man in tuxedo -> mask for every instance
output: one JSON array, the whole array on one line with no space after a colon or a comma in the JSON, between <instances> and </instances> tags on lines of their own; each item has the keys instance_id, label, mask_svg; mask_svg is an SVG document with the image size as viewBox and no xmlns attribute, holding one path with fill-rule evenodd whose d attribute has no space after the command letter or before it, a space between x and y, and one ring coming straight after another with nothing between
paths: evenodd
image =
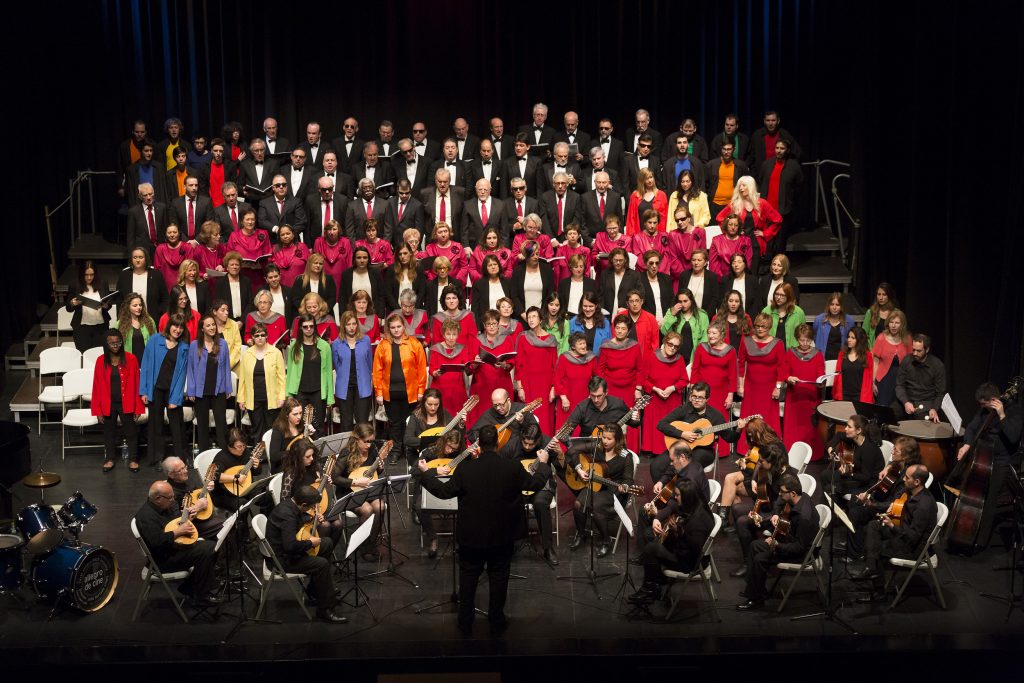
<instances>
[{"instance_id":1,"label":"man in tuxedo","mask_svg":"<svg viewBox=\"0 0 1024 683\"><path fill-rule=\"evenodd\" d=\"M321 127L319 123L315 121L310 121L306 127L306 140L299 146L306 153L306 165L312 169L321 170L323 155L327 150L331 148L329 144L321 140Z\"/></svg>"},{"instance_id":2,"label":"man in tuxedo","mask_svg":"<svg viewBox=\"0 0 1024 683\"><path fill-rule=\"evenodd\" d=\"M318 191L315 196L312 192L306 199L305 210L308 222L307 228L303 233L303 241L312 249L315 243L316 238L323 235L324 228L329 221L334 220L344 227L349 201L348 195L336 191L335 183L328 177L322 176L317 181Z\"/></svg>"},{"instance_id":3,"label":"man in tuxedo","mask_svg":"<svg viewBox=\"0 0 1024 683\"><path fill-rule=\"evenodd\" d=\"M412 135L413 145L418 155L429 164L438 159L441 155L441 146L438 142L427 139L428 132L425 123L421 122L415 122L412 128Z\"/></svg>"},{"instance_id":4,"label":"man in tuxedo","mask_svg":"<svg viewBox=\"0 0 1024 683\"><path fill-rule=\"evenodd\" d=\"M565 142L555 142L551 158L544 162L538 178L539 192L543 193L553 189L553 177L558 173L563 173L568 176L570 189L575 189L576 182L582 178L582 172L579 165L574 159L570 159L569 144Z\"/></svg>"},{"instance_id":5,"label":"man in tuxedo","mask_svg":"<svg viewBox=\"0 0 1024 683\"><path fill-rule=\"evenodd\" d=\"M459 234L460 240L465 247L472 249L479 244L485 229L491 226L499 230L499 236L507 235L508 229L504 224L505 216L504 203L500 200L491 197L491 184L485 179L480 178L474 185L476 199L467 201L463 213L462 225Z\"/></svg>"},{"instance_id":6,"label":"man in tuxedo","mask_svg":"<svg viewBox=\"0 0 1024 683\"><path fill-rule=\"evenodd\" d=\"M120 198L129 195L134 195L136 190L131 186L127 185L126 172L131 165L141 159L142 155L141 150L142 145L147 139L147 126L144 120L136 120L133 124L131 137L121 142L118 149L118 174L121 184L117 191Z\"/></svg>"},{"instance_id":7,"label":"man in tuxedo","mask_svg":"<svg viewBox=\"0 0 1024 683\"><path fill-rule=\"evenodd\" d=\"M623 180L624 150L623 142L613 136L614 128L611 120L606 118L599 121L598 128L599 134L596 143L603 151L605 160L605 170L615 169ZM626 193L635 188L618 188L621 192Z\"/></svg>"},{"instance_id":8,"label":"man in tuxedo","mask_svg":"<svg viewBox=\"0 0 1024 683\"><path fill-rule=\"evenodd\" d=\"M203 223L214 218L212 203L210 199L199 195L199 179L195 177L188 177L185 182L185 196L177 198L171 202L171 214L175 223L179 226L183 242L195 240Z\"/></svg>"},{"instance_id":9,"label":"man in tuxedo","mask_svg":"<svg viewBox=\"0 0 1024 683\"><path fill-rule=\"evenodd\" d=\"M378 137L376 141L378 146L378 155L388 162L394 157L397 150L397 145L394 139L394 126L390 120L382 120L378 127Z\"/></svg>"},{"instance_id":10,"label":"man in tuxedo","mask_svg":"<svg viewBox=\"0 0 1024 683\"><path fill-rule=\"evenodd\" d=\"M156 244L163 241L166 227L170 223L168 208L165 204L156 201L155 190L152 184L144 183L138 186L137 193L138 201L129 208L127 218L127 245L129 249L140 247L147 251L152 259Z\"/></svg>"},{"instance_id":11,"label":"man in tuxedo","mask_svg":"<svg viewBox=\"0 0 1024 683\"><path fill-rule=\"evenodd\" d=\"M490 139L485 139L479 142L478 156L467 164L467 172L470 185L474 187L479 179L486 179L490 184L492 188L501 189L501 175L500 164L494 157L494 147Z\"/></svg>"},{"instance_id":12,"label":"man in tuxedo","mask_svg":"<svg viewBox=\"0 0 1024 683\"><path fill-rule=\"evenodd\" d=\"M462 188L465 193L469 186L467 164L459 159L459 153L456 138L446 138L442 146L442 158L436 161L431 165L430 172L433 177L438 170L443 168L450 173L450 186Z\"/></svg>"},{"instance_id":13,"label":"man in tuxedo","mask_svg":"<svg viewBox=\"0 0 1024 683\"><path fill-rule=\"evenodd\" d=\"M534 157L538 157L542 160L550 154L556 133L555 129L547 125L548 109L547 105L539 102L532 107L532 124L521 126L517 132L529 135L530 155Z\"/></svg>"},{"instance_id":14,"label":"man in tuxedo","mask_svg":"<svg viewBox=\"0 0 1024 683\"><path fill-rule=\"evenodd\" d=\"M241 207L238 202L239 189L236 183L230 181L223 184L222 191L224 203L214 209L214 218L221 227L221 242L225 243L232 232L239 229L239 223Z\"/></svg>"},{"instance_id":15,"label":"man in tuxedo","mask_svg":"<svg viewBox=\"0 0 1024 683\"><path fill-rule=\"evenodd\" d=\"M143 141L141 148L141 155L139 161L129 166L125 174L126 188L136 188L142 184L147 183L153 186L158 201L165 202L168 197L166 185L166 170L162 164L154 161L155 151L153 143L149 141ZM137 195L131 193L128 197L129 206L133 206L138 202Z\"/></svg>"},{"instance_id":16,"label":"man in tuxedo","mask_svg":"<svg viewBox=\"0 0 1024 683\"><path fill-rule=\"evenodd\" d=\"M619 310L627 306L628 295L631 290L644 291L640 273L634 269L628 267L628 257L624 249L617 247L610 252L609 257L610 267L605 270L601 276L600 285L600 291L602 295L602 306L604 310L613 315Z\"/></svg>"},{"instance_id":17,"label":"man in tuxedo","mask_svg":"<svg viewBox=\"0 0 1024 683\"><path fill-rule=\"evenodd\" d=\"M446 222L451 228L454 240L458 229L462 222L462 217L465 193L463 187L451 187L449 171L439 167L434 174L434 186L420 191L420 198L425 210L427 230L428 236L436 222Z\"/></svg>"},{"instance_id":18,"label":"man in tuxedo","mask_svg":"<svg viewBox=\"0 0 1024 683\"><path fill-rule=\"evenodd\" d=\"M249 144L249 154L239 164L239 182L242 187L246 200L256 204L268 195L272 179L278 166L276 161L267 157L268 147L266 142L261 138L256 138ZM247 185L262 191L246 189Z\"/></svg>"},{"instance_id":19,"label":"man in tuxedo","mask_svg":"<svg viewBox=\"0 0 1024 683\"><path fill-rule=\"evenodd\" d=\"M510 156L503 163L501 175L507 184L514 178L520 178L526 181L526 191L528 196L535 198L539 196L538 176L540 168L540 162L537 157L529 155L531 135L524 132L516 133L514 145L514 154ZM510 196L509 185L504 185L503 197Z\"/></svg>"},{"instance_id":20,"label":"man in tuxedo","mask_svg":"<svg viewBox=\"0 0 1024 683\"><path fill-rule=\"evenodd\" d=\"M344 225L345 229L345 235L354 242L361 239L365 239L365 224L368 219L373 218L379 226L383 226L388 207L387 200L377 196L373 182L365 178L359 182L357 197L349 204Z\"/></svg>"},{"instance_id":21,"label":"man in tuxedo","mask_svg":"<svg viewBox=\"0 0 1024 683\"><path fill-rule=\"evenodd\" d=\"M399 155L395 159L393 164L397 180L407 179L410 183L414 196L418 196L420 191L427 186L430 177L429 172L430 163L422 158L415 150L413 141L409 138L404 138L398 142Z\"/></svg>"},{"instance_id":22,"label":"man in tuxedo","mask_svg":"<svg viewBox=\"0 0 1024 683\"><path fill-rule=\"evenodd\" d=\"M395 248L401 243L402 236L406 229L416 228L422 236L425 229L425 215L422 203L419 199L413 196L412 186L408 180L404 178L396 182L397 191L396 196L390 198L387 203L387 211L385 215L384 232L390 236L390 240Z\"/></svg>"},{"instance_id":23,"label":"man in tuxedo","mask_svg":"<svg viewBox=\"0 0 1024 683\"><path fill-rule=\"evenodd\" d=\"M604 171L598 171L593 174L595 189L586 192L581 196L580 209L580 221L588 240L593 239L595 235L605 229L605 216L615 215L622 219L622 195L611 187L609 174Z\"/></svg>"},{"instance_id":24,"label":"man in tuxedo","mask_svg":"<svg viewBox=\"0 0 1024 683\"><path fill-rule=\"evenodd\" d=\"M647 133L642 133L638 139L637 146L637 153L632 155L626 153L624 165L626 188L636 188L640 169L647 168L654 174L658 187L669 192L668 187L663 184L662 167L654 150L653 137Z\"/></svg>"},{"instance_id":25,"label":"man in tuxedo","mask_svg":"<svg viewBox=\"0 0 1024 683\"><path fill-rule=\"evenodd\" d=\"M321 169L307 164L308 153L302 146L292 151L290 157L291 163L287 168L279 169L279 174L283 176L288 184L288 194L298 200L301 205L314 183L314 174Z\"/></svg>"},{"instance_id":26,"label":"man in tuxedo","mask_svg":"<svg viewBox=\"0 0 1024 683\"><path fill-rule=\"evenodd\" d=\"M286 177L282 174L276 174L273 179L272 185L273 195L260 202L257 219L257 226L262 229L268 230L274 241L281 225L290 225L296 233L303 232L307 226L307 218L301 200L291 194Z\"/></svg>"},{"instance_id":27,"label":"man in tuxedo","mask_svg":"<svg viewBox=\"0 0 1024 683\"><path fill-rule=\"evenodd\" d=\"M479 138L469 132L469 125L465 118L458 117L453 124L453 131L458 149L458 159L467 162L474 159L478 156L478 150L480 142Z\"/></svg>"},{"instance_id":28,"label":"man in tuxedo","mask_svg":"<svg viewBox=\"0 0 1024 683\"><path fill-rule=\"evenodd\" d=\"M638 145L640 136L646 133L651 136L653 144L652 150L656 153L662 149L663 137L661 133L650 127L650 115L647 110L641 108L636 111L635 116L635 126L627 129L624 142L626 152L637 154Z\"/></svg>"},{"instance_id":29,"label":"man in tuxedo","mask_svg":"<svg viewBox=\"0 0 1024 683\"><path fill-rule=\"evenodd\" d=\"M355 194L355 186L353 178L339 167L336 150L329 150L323 154L323 170L319 172L314 173L312 181L315 182L321 177L325 177L329 179L337 192L347 197L353 197ZM312 185L307 192L307 196L317 196Z\"/></svg>"},{"instance_id":30,"label":"man in tuxedo","mask_svg":"<svg viewBox=\"0 0 1024 683\"><path fill-rule=\"evenodd\" d=\"M541 214L542 210L537 199L527 196L527 183L522 177L513 177L508 185L511 196L504 200L505 212L504 226L507 232L503 236L503 244L510 247L516 234L525 230L525 218L531 214Z\"/></svg>"},{"instance_id":31,"label":"man in tuxedo","mask_svg":"<svg viewBox=\"0 0 1024 683\"><path fill-rule=\"evenodd\" d=\"M226 144L221 138L215 138L211 143L211 160L198 169L196 173L199 180L199 190L202 195L210 198L212 205L216 207L223 204L222 187L225 182L237 180L237 163L226 156Z\"/></svg>"},{"instance_id":32,"label":"man in tuxedo","mask_svg":"<svg viewBox=\"0 0 1024 683\"><path fill-rule=\"evenodd\" d=\"M358 121L352 117L345 119L342 126L343 130L342 136L333 139L331 144L337 155L337 159L341 169L347 174L352 175L352 168L362 160L362 151L365 141L358 137Z\"/></svg>"},{"instance_id":33,"label":"man in tuxedo","mask_svg":"<svg viewBox=\"0 0 1024 683\"><path fill-rule=\"evenodd\" d=\"M702 163L706 163L709 158L709 149L706 141L697 132L697 126L695 120L691 118L685 118L680 125L679 130L666 138L662 146L661 158L665 163L677 154L677 141L678 137L685 135L689 144L687 152L692 157L696 158Z\"/></svg>"},{"instance_id":34,"label":"man in tuxedo","mask_svg":"<svg viewBox=\"0 0 1024 683\"><path fill-rule=\"evenodd\" d=\"M354 165L352 170L353 180L357 183L364 178L373 181L378 195L383 198L389 197L395 190L395 173L392 164L380 161L379 144L373 140L364 144L360 163Z\"/></svg>"},{"instance_id":35,"label":"man in tuxedo","mask_svg":"<svg viewBox=\"0 0 1024 683\"><path fill-rule=\"evenodd\" d=\"M502 162L512 154L512 142L504 136L504 125L502 119L495 117L489 121L490 138L493 148L493 157L495 161Z\"/></svg>"},{"instance_id":36,"label":"man in tuxedo","mask_svg":"<svg viewBox=\"0 0 1024 683\"><path fill-rule=\"evenodd\" d=\"M696 187L703 191L706 186L706 168L704 163L698 158L689 153L691 142L685 134L679 134L675 139L676 154L670 159L664 162L662 174L659 176L665 190L670 193L678 186L678 178L683 170L689 170L693 174Z\"/></svg>"},{"instance_id":37,"label":"man in tuxedo","mask_svg":"<svg viewBox=\"0 0 1024 683\"><path fill-rule=\"evenodd\" d=\"M721 149L724 143L728 141L732 144L733 150L732 158L743 161L746 157L749 144L749 139L747 135L739 131L738 115L731 113L725 117L723 131L716 135L711 141L710 152L713 157L717 157L721 155Z\"/></svg>"},{"instance_id":38,"label":"man in tuxedo","mask_svg":"<svg viewBox=\"0 0 1024 683\"><path fill-rule=\"evenodd\" d=\"M781 119L777 112L769 110L764 114L764 126L755 131L751 136L747 151L746 158L748 167L752 169L760 169L766 160L771 158L774 154L775 143L778 139L782 139L789 143L788 156L798 161L801 156L801 148L793 136L785 129L781 127Z\"/></svg>"},{"instance_id":39,"label":"man in tuxedo","mask_svg":"<svg viewBox=\"0 0 1024 683\"><path fill-rule=\"evenodd\" d=\"M706 189L712 222L717 222L716 217L730 201L737 181L741 177L748 174L748 168L742 157L736 157L734 145L731 140L723 140L719 148L719 157L712 160L707 166L707 184Z\"/></svg>"},{"instance_id":40,"label":"man in tuxedo","mask_svg":"<svg viewBox=\"0 0 1024 683\"><path fill-rule=\"evenodd\" d=\"M263 125L265 148L266 153L270 155L286 153L292 149L287 139L279 136L279 129L277 120L271 117L264 119Z\"/></svg>"},{"instance_id":41,"label":"man in tuxedo","mask_svg":"<svg viewBox=\"0 0 1024 683\"><path fill-rule=\"evenodd\" d=\"M564 130L557 133L555 137L555 143L564 142L570 145L576 145L577 149L575 154L570 153L570 158L578 164L582 168L587 163L588 159L587 154L591 146L591 139L589 135L579 129L579 121L578 114L573 111L567 111L563 118ZM577 175L577 180L581 177Z\"/></svg>"},{"instance_id":42,"label":"man in tuxedo","mask_svg":"<svg viewBox=\"0 0 1024 683\"><path fill-rule=\"evenodd\" d=\"M625 186L621 181L618 170L607 166L604 152L602 146L594 146L589 151L589 167L584 170L582 178L577 181L575 189L579 192L585 193L596 189L596 175L601 172L607 175L611 187L621 194L626 191Z\"/></svg>"},{"instance_id":43,"label":"man in tuxedo","mask_svg":"<svg viewBox=\"0 0 1024 683\"><path fill-rule=\"evenodd\" d=\"M552 246L557 247L564 239L563 235L565 227L574 223L582 227L582 222L580 218L580 197L577 193L568 191L569 183L569 176L562 171L554 174L552 189L545 192L539 200L541 210L544 217L544 229L552 238ZM584 241L588 241L586 231L580 236Z\"/></svg>"}]
</instances>

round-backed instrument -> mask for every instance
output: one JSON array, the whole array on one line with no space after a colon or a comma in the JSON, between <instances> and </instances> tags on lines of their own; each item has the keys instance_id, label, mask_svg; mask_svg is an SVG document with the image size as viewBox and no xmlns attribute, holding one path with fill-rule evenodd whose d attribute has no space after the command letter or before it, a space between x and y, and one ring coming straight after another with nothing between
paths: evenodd
<instances>
[{"instance_id":1,"label":"round-backed instrument","mask_svg":"<svg viewBox=\"0 0 1024 683\"><path fill-rule=\"evenodd\" d=\"M118 581L118 565L114 554L102 547L89 544L71 545L65 543L57 547L53 552L35 557L32 562L31 575L32 585L39 596L50 599L66 596L72 606L84 612L95 612L104 607L113 595Z\"/></svg>"}]
</instances>

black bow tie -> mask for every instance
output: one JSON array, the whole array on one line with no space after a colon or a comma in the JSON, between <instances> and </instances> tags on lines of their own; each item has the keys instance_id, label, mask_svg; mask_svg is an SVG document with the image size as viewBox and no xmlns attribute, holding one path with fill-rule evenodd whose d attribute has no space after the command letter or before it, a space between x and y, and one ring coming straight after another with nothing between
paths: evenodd
<instances>
[{"instance_id":1,"label":"black bow tie","mask_svg":"<svg viewBox=\"0 0 1024 683\"><path fill-rule=\"evenodd\" d=\"M315 148L319 146L319 143L312 143L314 144L309 144L310 148Z\"/></svg>"},{"instance_id":2,"label":"black bow tie","mask_svg":"<svg viewBox=\"0 0 1024 683\"><path fill-rule=\"evenodd\" d=\"M333 173L328 173L324 175L326 176L324 177L334 179L335 177Z\"/></svg>"},{"instance_id":3,"label":"black bow tie","mask_svg":"<svg viewBox=\"0 0 1024 683\"><path fill-rule=\"evenodd\" d=\"M504 138L499 137L493 138L495 137L492 137L492 141L497 143L501 143L503 139Z\"/></svg>"},{"instance_id":4,"label":"black bow tie","mask_svg":"<svg viewBox=\"0 0 1024 683\"><path fill-rule=\"evenodd\" d=\"M486 166L487 165L491 165L491 161L484 161L483 160L482 165Z\"/></svg>"},{"instance_id":5,"label":"black bow tie","mask_svg":"<svg viewBox=\"0 0 1024 683\"><path fill-rule=\"evenodd\" d=\"M414 165L417 163L415 159L411 160L407 160L407 165Z\"/></svg>"},{"instance_id":6,"label":"black bow tie","mask_svg":"<svg viewBox=\"0 0 1024 683\"><path fill-rule=\"evenodd\" d=\"M602 138L600 142L601 142L601 144L609 143L610 142L610 138Z\"/></svg>"},{"instance_id":7,"label":"black bow tie","mask_svg":"<svg viewBox=\"0 0 1024 683\"><path fill-rule=\"evenodd\" d=\"M534 126L534 130L538 131L542 131L543 130L543 126Z\"/></svg>"},{"instance_id":8,"label":"black bow tie","mask_svg":"<svg viewBox=\"0 0 1024 683\"><path fill-rule=\"evenodd\" d=\"M425 143L423 142L417 142L416 141L415 146L419 147L420 146L424 146Z\"/></svg>"},{"instance_id":9,"label":"black bow tie","mask_svg":"<svg viewBox=\"0 0 1024 683\"><path fill-rule=\"evenodd\" d=\"M454 161L447 161L446 164L448 166L456 166L456 162Z\"/></svg>"},{"instance_id":10,"label":"black bow tie","mask_svg":"<svg viewBox=\"0 0 1024 683\"><path fill-rule=\"evenodd\" d=\"M345 144L354 142L354 138L346 138L345 141L347 143Z\"/></svg>"}]
</instances>

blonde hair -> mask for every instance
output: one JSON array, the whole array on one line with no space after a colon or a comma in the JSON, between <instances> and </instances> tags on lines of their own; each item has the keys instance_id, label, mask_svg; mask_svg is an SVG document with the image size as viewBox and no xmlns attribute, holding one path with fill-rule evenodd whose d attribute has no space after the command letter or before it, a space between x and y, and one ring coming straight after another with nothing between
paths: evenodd
<instances>
[{"instance_id":1,"label":"blonde hair","mask_svg":"<svg viewBox=\"0 0 1024 683\"><path fill-rule=\"evenodd\" d=\"M642 196L646 191L646 182L647 178L654 179L654 174L649 168L639 169L637 180L637 185L635 189L635 193Z\"/></svg>"},{"instance_id":2,"label":"blonde hair","mask_svg":"<svg viewBox=\"0 0 1024 683\"><path fill-rule=\"evenodd\" d=\"M190 267L195 267L197 275L197 287L201 284L198 282L199 266L198 262L192 259L184 259L179 266L178 275L176 282L177 286L185 287L185 274Z\"/></svg>"},{"instance_id":3,"label":"blonde hair","mask_svg":"<svg viewBox=\"0 0 1024 683\"><path fill-rule=\"evenodd\" d=\"M752 205L752 212L759 215L759 202L760 196L758 192L756 182L752 176L747 175L739 178L736 182L733 193L729 203L733 213L739 215L744 209L744 200L740 192L740 186L745 185L749 187L748 197Z\"/></svg>"},{"instance_id":4,"label":"blonde hair","mask_svg":"<svg viewBox=\"0 0 1024 683\"><path fill-rule=\"evenodd\" d=\"M323 255L313 251L309 258L302 276L303 287L308 286L311 278L311 270L312 266L315 262L319 262L321 266L325 266L325 259ZM323 283L325 270L321 270L318 282Z\"/></svg>"},{"instance_id":5,"label":"blonde hair","mask_svg":"<svg viewBox=\"0 0 1024 683\"><path fill-rule=\"evenodd\" d=\"M304 295L300 303L299 309L301 313L305 314L307 310L306 302L316 300L318 307L317 318L318 320L329 313L328 307L326 302L318 293L310 292Z\"/></svg>"}]
</instances>

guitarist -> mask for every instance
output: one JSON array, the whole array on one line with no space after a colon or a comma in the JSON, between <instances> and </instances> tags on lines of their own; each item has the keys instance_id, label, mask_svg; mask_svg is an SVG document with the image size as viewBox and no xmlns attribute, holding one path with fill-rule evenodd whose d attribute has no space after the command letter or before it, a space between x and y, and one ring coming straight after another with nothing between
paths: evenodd
<instances>
[{"instance_id":1,"label":"guitarist","mask_svg":"<svg viewBox=\"0 0 1024 683\"><path fill-rule=\"evenodd\" d=\"M784 504L782 493L783 483L787 477L797 477L797 470L788 465L788 456L782 441L772 441L758 448L760 456L754 472L750 473L744 468L744 481L741 485L754 501L755 508L759 499L767 500L769 504L756 510L760 518L760 523L751 515L753 508L746 514L735 510L736 506L731 504L727 505L724 497L718 511L723 518L723 524L728 520L729 510L733 510L734 527L744 562L729 575L738 578L747 575L749 555L752 541L764 531L772 531L771 516L779 514Z\"/></svg>"},{"instance_id":2,"label":"guitarist","mask_svg":"<svg viewBox=\"0 0 1024 683\"><path fill-rule=\"evenodd\" d=\"M220 450L216 455L213 462L217 467L218 476L216 485L212 493L213 501L216 507L227 512L233 512L243 505L260 491L254 491L237 498L225 485L234 483L234 476L224 473L227 469L245 464L247 459L245 456L247 447L245 437L241 430L237 428L229 430L228 439L228 448ZM260 509L256 512L268 513L273 506L272 499L268 494L254 505ZM251 456L252 467L251 472L254 481L260 478L261 466L261 460L255 456Z\"/></svg>"},{"instance_id":3,"label":"guitarist","mask_svg":"<svg viewBox=\"0 0 1024 683\"><path fill-rule=\"evenodd\" d=\"M613 425L624 417L630 410L629 406L620 398L608 395L608 384L604 378L597 376L591 378L588 384L589 397L577 405L569 416L566 421L579 425L579 436L588 437L599 427ZM633 410L627 425L635 428L640 426L640 412ZM583 446L583 450L592 451L593 446Z\"/></svg>"},{"instance_id":4,"label":"guitarist","mask_svg":"<svg viewBox=\"0 0 1024 683\"><path fill-rule=\"evenodd\" d=\"M303 486L319 487L320 476L323 465L309 436L294 439L281 460L282 482L280 500L285 500L291 497L292 492ZM337 544L343 533L345 523L341 518L331 521L324 521L318 525L318 532L321 537L328 536ZM329 472L325 489L330 495L333 482ZM333 503L334 497L329 495L329 502Z\"/></svg>"},{"instance_id":5,"label":"guitarist","mask_svg":"<svg viewBox=\"0 0 1024 683\"><path fill-rule=\"evenodd\" d=\"M556 493L555 481L552 477L543 488L526 497L525 502L532 505L533 513L537 523L542 543L544 559L552 566L560 564L553 543L552 517L549 507ZM532 423L524 426L521 431L518 452L514 456L516 460L530 460L538 458L538 454L546 449L551 439L543 434L537 424ZM561 456L561 449L557 447L557 455Z\"/></svg>"},{"instance_id":6,"label":"guitarist","mask_svg":"<svg viewBox=\"0 0 1024 683\"><path fill-rule=\"evenodd\" d=\"M338 496L344 496L351 492L353 486L364 487L370 484L371 479L361 475L363 469L374 464L378 458L379 452L374 443L374 429L370 423L357 423L354 428L348 441L346 450L342 451L334 469L333 480ZM380 498L364 503L353 511L359 519L360 524L369 518L371 514L375 514L373 526L370 534L360 549L362 559L372 563L380 559L376 551L377 536L382 520L382 504ZM384 463L379 463L377 469L378 474L384 472ZM337 522L343 526L342 519Z\"/></svg>"},{"instance_id":7,"label":"guitarist","mask_svg":"<svg viewBox=\"0 0 1024 683\"><path fill-rule=\"evenodd\" d=\"M578 496L573 511L576 533L569 550L575 550L582 545L585 534L588 506L593 505L593 517L595 528L595 543L600 544L595 554L599 559L610 553L610 536L608 530L608 520L615 517L612 500L613 491L603 485L600 491L593 491L591 487L584 487ZM624 495L634 480L634 470L632 452L625 448L625 440L621 429L616 422L611 422L603 429L595 463L603 466L605 478L618 484L613 493L620 496L620 503L625 504L626 499ZM587 482L590 478L589 470L584 468L579 459L579 451L568 455L569 465L576 470L577 477Z\"/></svg>"},{"instance_id":8,"label":"guitarist","mask_svg":"<svg viewBox=\"0 0 1024 683\"><path fill-rule=\"evenodd\" d=\"M527 404L518 402L514 402L506 389L500 388L494 390L491 394L491 407L480 416L468 432L468 440L471 444L479 439L480 430L485 426L498 426L508 420L510 416L523 408ZM515 420L509 427L511 434L505 446L500 450L499 455L510 458L518 451L521 431L525 424L537 424L537 419L531 414L526 414L521 416L517 415Z\"/></svg>"},{"instance_id":9,"label":"guitarist","mask_svg":"<svg viewBox=\"0 0 1024 683\"><path fill-rule=\"evenodd\" d=\"M682 439L687 442L695 441L697 435L692 432L682 432L670 423L679 421L690 423L706 418L713 426L725 424L726 420L718 410L709 405L711 390L708 383L700 381L691 385L688 401L673 410L660 420L656 428L667 436ZM715 459L715 443L706 446L692 448L693 458L703 467L709 466ZM656 481L661 478L668 466L668 457L667 452L655 457L651 462L651 477ZM716 436L729 443L734 443L739 440L740 433L737 429L720 431Z\"/></svg>"},{"instance_id":10,"label":"guitarist","mask_svg":"<svg viewBox=\"0 0 1024 683\"><path fill-rule=\"evenodd\" d=\"M317 607L317 616L328 623L346 623L348 619L335 611L336 599L330 559L333 546L332 539L316 536L308 540L297 541L298 530L309 522L310 514L316 514L316 506L321 496L312 486L301 486L288 498L282 500L269 516L266 531L266 538L286 572L306 574L311 579L308 590ZM317 555L311 556L306 553L313 547L318 547Z\"/></svg>"},{"instance_id":11,"label":"guitarist","mask_svg":"<svg viewBox=\"0 0 1024 683\"><path fill-rule=\"evenodd\" d=\"M173 455L165 459L162 464L167 483L171 486L174 496L175 507L180 510L185 495L203 487L203 474L195 470L189 470L183 460ZM220 512L214 511L212 515L206 520L193 519L192 522L198 531L201 538L213 541L223 525L224 519ZM208 494L205 498L192 502L190 514L196 514L206 509L213 504ZM208 485L208 491L212 491L214 487L214 481Z\"/></svg>"}]
</instances>

